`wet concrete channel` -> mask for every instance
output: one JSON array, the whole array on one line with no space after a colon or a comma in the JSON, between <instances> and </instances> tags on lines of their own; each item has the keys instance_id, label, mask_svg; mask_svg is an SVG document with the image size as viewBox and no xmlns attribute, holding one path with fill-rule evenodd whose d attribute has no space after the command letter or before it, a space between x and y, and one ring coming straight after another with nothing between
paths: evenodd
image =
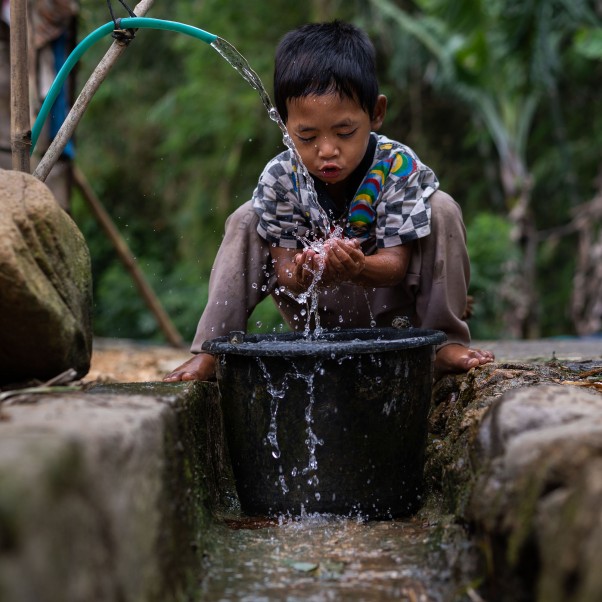
<instances>
[{"instance_id":1,"label":"wet concrete channel","mask_svg":"<svg viewBox=\"0 0 602 602\"><path fill-rule=\"evenodd\" d=\"M450 531L419 516L408 519L365 521L359 518L316 514L270 522L263 519L223 519L212 528L210 546L206 554L197 599L215 602L237 600L250 602L280 600L290 602L344 600L357 601L384 600L405 600L413 602L441 602L476 599L472 585L473 551L457 527L449 527Z\"/></svg>"},{"instance_id":2,"label":"wet concrete channel","mask_svg":"<svg viewBox=\"0 0 602 602\"><path fill-rule=\"evenodd\" d=\"M485 576L485 559L465 529L442 511L435 498L430 498L428 505L409 518L371 521L363 518L316 514L294 518L266 519L224 515L213 526L199 579L197 600L220 601L261 601L284 600L288 602L343 600L361 601L392 600L430 602L483 601L482 594L477 591ZM485 343L483 348L494 348L497 357L504 360L550 360L558 354L571 358L587 357L599 351L600 340L592 339L575 346L575 341L552 340L535 342Z\"/></svg>"},{"instance_id":3,"label":"wet concrete channel","mask_svg":"<svg viewBox=\"0 0 602 602\"><path fill-rule=\"evenodd\" d=\"M233 342L226 337L219 344L218 385L232 466L243 512L277 516L273 519L225 516L214 525L205 554L204 574L199 589L199 600L230 600L389 600L444 601L456 599L467 584L458 582L446 555L457 542L443 544L440 523L419 515L401 520L392 517L407 516L424 502L420 492L432 374L425 367L434 355L433 333L424 331L403 332L389 328L374 336L373 330L338 333L312 343L282 335Z\"/></svg>"}]
</instances>

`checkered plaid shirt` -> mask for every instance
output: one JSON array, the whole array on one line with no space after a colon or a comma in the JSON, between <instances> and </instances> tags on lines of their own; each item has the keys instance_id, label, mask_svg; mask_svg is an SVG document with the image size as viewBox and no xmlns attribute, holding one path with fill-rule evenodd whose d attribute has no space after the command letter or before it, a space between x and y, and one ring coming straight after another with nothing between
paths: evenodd
<instances>
[{"instance_id":1,"label":"checkered plaid shirt","mask_svg":"<svg viewBox=\"0 0 602 602\"><path fill-rule=\"evenodd\" d=\"M433 171L421 162L415 153L408 147L398 142L373 133L377 140L374 158L346 214L345 234L350 237L359 237L366 246L383 248L397 246L428 235L430 231L430 218L431 212L429 198L439 187L439 183ZM266 165L253 194L254 207L259 216L258 233L268 242L284 248L303 248L300 237L312 238L318 234L316 224L320 223L319 211L312 203L306 186L299 183L302 179L291 151L286 150L274 158Z\"/></svg>"}]
</instances>

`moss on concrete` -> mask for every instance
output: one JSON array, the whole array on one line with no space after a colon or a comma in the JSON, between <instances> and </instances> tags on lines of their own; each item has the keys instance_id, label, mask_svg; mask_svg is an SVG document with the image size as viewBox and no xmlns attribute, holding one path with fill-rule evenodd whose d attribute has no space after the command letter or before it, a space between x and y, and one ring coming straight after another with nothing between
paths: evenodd
<instances>
[{"instance_id":1,"label":"moss on concrete","mask_svg":"<svg viewBox=\"0 0 602 602\"><path fill-rule=\"evenodd\" d=\"M217 387L209 383L178 384L142 383L127 385L97 386L85 392L38 396L27 405L16 404L3 409L0 436L0 600L35 600L39 602L119 601L172 602L189 599L198 580L202 556L213 511L228 497L229 474L224 455Z\"/></svg>"}]
</instances>

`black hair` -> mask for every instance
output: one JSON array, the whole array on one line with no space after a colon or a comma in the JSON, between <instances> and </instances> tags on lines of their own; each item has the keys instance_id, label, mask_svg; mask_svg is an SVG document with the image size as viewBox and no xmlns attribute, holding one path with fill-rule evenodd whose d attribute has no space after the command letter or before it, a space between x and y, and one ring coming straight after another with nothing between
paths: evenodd
<instances>
[{"instance_id":1,"label":"black hair","mask_svg":"<svg viewBox=\"0 0 602 602\"><path fill-rule=\"evenodd\" d=\"M376 73L375 54L374 46L364 31L351 24L336 20L332 22L307 24L284 35L276 49L274 75L274 94L275 106L285 124L288 116L287 100L304 97L312 94L321 95L333 93L356 100L362 108L372 117L379 93Z\"/></svg>"}]
</instances>

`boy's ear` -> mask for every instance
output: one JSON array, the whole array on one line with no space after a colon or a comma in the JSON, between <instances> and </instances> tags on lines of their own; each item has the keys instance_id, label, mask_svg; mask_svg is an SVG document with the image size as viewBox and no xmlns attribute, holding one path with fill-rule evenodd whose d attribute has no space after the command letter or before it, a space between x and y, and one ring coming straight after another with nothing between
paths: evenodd
<instances>
[{"instance_id":1,"label":"boy's ear","mask_svg":"<svg viewBox=\"0 0 602 602\"><path fill-rule=\"evenodd\" d=\"M371 127L373 131L377 131L381 126L384 120L386 113L387 103L387 99L385 95L379 95L376 102L374 109L373 115L371 121Z\"/></svg>"}]
</instances>

